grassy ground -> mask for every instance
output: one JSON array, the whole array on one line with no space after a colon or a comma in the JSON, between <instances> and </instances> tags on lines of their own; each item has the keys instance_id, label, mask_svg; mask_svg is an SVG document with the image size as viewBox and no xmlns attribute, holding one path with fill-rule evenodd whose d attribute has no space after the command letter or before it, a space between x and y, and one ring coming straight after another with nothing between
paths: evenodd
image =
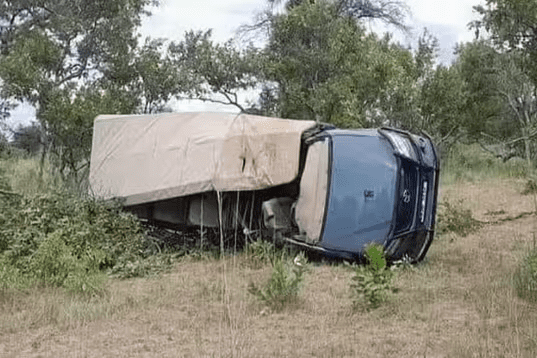
<instances>
[{"instance_id":1,"label":"grassy ground","mask_svg":"<svg viewBox=\"0 0 537 358\"><path fill-rule=\"evenodd\" d=\"M441 210L445 210L451 202L451 209L470 215L481 223L465 235L445 230L437 236L424 263L414 267L403 267L396 272L394 285L398 290L388 302L373 310L353 309L350 285L353 271L343 264L311 263L297 301L280 312L273 312L247 290L251 282L261 286L269 279L272 270L269 263L260 261L251 254L243 253L220 260L208 256L186 257L169 272L154 277L123 280L110 279L103 293L90 297L70 294L59 288L38 288L22 292L0 291L0 357L134 357L378 357L537 357L537 305L518 298L512 283L513 275L526 252L536 246L535 196L521 194L527 181L516 167L508 168L493 161L479 169L461 169L461 164L453 165L442 179Z\"/></svg>"}]
</instances>

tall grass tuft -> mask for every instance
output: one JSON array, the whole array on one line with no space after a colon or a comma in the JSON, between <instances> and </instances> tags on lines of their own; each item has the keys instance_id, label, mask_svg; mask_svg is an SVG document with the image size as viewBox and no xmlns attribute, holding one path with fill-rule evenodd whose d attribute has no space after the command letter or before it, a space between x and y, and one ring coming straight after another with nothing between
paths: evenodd
<instances>
[{"instance_id":1,"label":"tall grass tuft","mask_svg":"<svg viewBox=\"0 0 537 358\"><path fill-rule=\"evenodd\" d=\"M537 248L534 248L527 254L515 272L513 280L514 285L517 292L518 296L533 303L537 303Z\"/></svg>"}]
</instances>

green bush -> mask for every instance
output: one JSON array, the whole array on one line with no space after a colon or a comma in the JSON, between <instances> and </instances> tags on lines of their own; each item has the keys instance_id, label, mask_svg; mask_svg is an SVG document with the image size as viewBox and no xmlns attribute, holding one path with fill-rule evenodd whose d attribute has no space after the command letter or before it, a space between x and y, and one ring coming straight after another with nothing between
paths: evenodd
<instances>
[{"instance_id":1,"label":"green bush","mask_svg":"<svg viewBox=\"0 0 537 358\"><path fill-rule=\"evenodd\" d=\"M514 285L518 295L522 298L534 303L537 303L537 249L532 249L527 255L519 266L514 275Z\"/></svg>"},{"instance_id":2,"label":"green bush","mask_svg":"<svg viewBox=\"0 0 537 358\"><path fill-rule=\"evenodd\" d=\"M389 269L382 246L373 244L367 247L365 251L365 255L367 262L366 266L354 266L355 274L352 278L351 288L353 293L353 302L354 308L363 307L364 305L369 309L378 307L388 300L390 293L394 292L392 281L395 274Z\"/></svg>"},{"instance_id":3,"label":"green bush","mask_svg":"<svg viewBox=\"0 0 537 358\"><path fill-rule=\"evenodd\" d=\"M254 283L250 283L249 288L249 292L257 297L275 311L280 311L287 306L297 302L299 292L304 280L304 274L307 268L306 258L303 254L299 254L292 261L283 252L272 260L273 269L271 277L265 287L260 289Z\"/></svg>"},{"instance_id":4,"label":"green bush","mask_svg":"<svg viewBox=\"0 0 537 358\"><path fill-rule=\"evenodd\" d=\"M74 272L79 265L77 260L73 255L72 248L66 245L62 232L59 230L48 235L41 243L33 254L29 269L38 280L47 283L58 286L62 286L64 282L71 272Z\"/></svg>"},{"instance_id":5,"label":"green bush","mask_svg":"<svg viewBox=\"0 0 537 358\"><path fill-rule=\"evenodd\" d=\"M104 282L103 273L107 272L123 277L143 275L157 267L160 271L171 260L159 260L152 256L161 250L144 235L144 231L135 217L122 211L118 203L106 202L90 198L82 198L72 193L61 190L54 190L34 195L23 195L10 192L9 188L3 190L4 194L0 194L0 257L7 267L1 275L16 275L7 281L18 287L17 282L27 281L65 287L73 291L94 292ZM29 280L21 280L22 275Z\"/></svg>"}]
</instances>

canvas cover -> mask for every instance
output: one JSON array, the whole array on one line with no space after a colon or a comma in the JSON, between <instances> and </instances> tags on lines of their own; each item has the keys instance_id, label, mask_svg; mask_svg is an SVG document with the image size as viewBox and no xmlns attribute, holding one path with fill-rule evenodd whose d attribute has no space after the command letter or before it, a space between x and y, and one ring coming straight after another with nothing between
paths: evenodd
<instances>
[{"instance_id":1,"label":"canvas cover","mask_svg":"<svg viewBox=\"0 0 537 358\"><path fill-rule=\"evenodd\" d=\"M193 113L170 113L154 115L102 115L95 118L90 169L90 186L94 194L103 198L119 197L125 199L125 205L134 205L215 190L221 191L256 190L290 182L298 176L301 135L304 131L315 126L315 122L281 119L242 114L197 112Z\"/></svg>"}]
</instances>

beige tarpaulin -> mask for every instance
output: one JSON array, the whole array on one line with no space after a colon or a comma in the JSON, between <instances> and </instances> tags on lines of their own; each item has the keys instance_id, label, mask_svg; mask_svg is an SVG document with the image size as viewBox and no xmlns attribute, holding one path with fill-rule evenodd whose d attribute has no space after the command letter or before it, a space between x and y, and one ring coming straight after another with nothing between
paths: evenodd
<instances>
[{"instance_id":1,"label":"beige tarpaulin","mask_svg":"<svg viewBox=\"0 0 537 358\"><path fill-rule=\"evenodd\" d=\"M155 115L101 115L95 119L90 171L90 186L95 195L105 198L119 197L126 200L125 205L133 205L214 190L228 191L261 189L290 182L298 176L301 134L306 130L316 125L314 121L297 121L241 114L223 113L168 113Z\"/></svg>"}]
</instances>

